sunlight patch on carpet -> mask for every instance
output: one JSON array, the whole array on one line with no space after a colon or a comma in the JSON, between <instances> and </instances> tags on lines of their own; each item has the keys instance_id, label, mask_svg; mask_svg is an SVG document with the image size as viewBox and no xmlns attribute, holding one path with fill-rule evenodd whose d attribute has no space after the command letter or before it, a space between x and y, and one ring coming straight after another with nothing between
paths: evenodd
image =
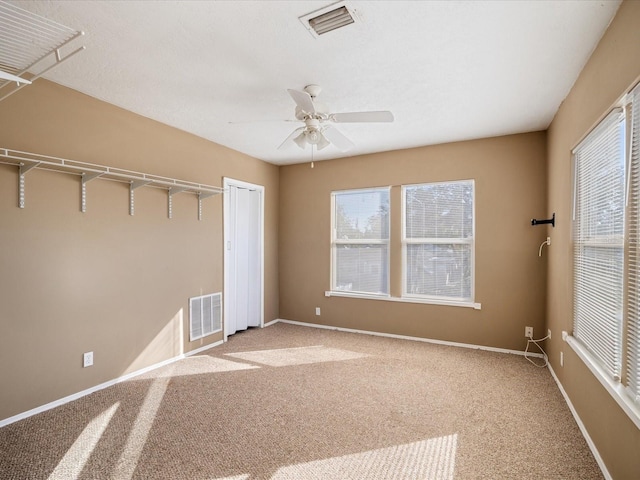
<instances>
[{"instance_id":1,"label":"sunlight patch on carpet","mask_svg":"<svg viewBox=\"0 0 640 480\"><path fill-rule=\"evenodd\" d=\"M84 429L49 476L47 480L74 480L79 477L85 465L116 411L121 403L117 402L108 409L91 421Z\"/></svg>"},{"instance_id":2,"label":"sunlight patch on carpet","mask_svg":"<svg viewBox=\"0 0 640 480\"><path fill-rule=\"evenodd\" d=\"M203 356L194 356L185 358L168 366L149 373L146 377L151 378L169 378L179 376L218 373L260 368L261 367L231 361L229 360L202 355Z\"/></svg>"},{"instance_id":3,"label":"sunlight patch on carpet","mask_svg":"<svg viewBox=\"0 0 640 480\"><path fill-rule=\"evenodd\" d=\"M250 475L246 474L247 475L240 475L229 477L216 477L209 480L248 480L250 479Z\"/></svg>"},{"instance_id":4,"label":"sunlight patch on carpet","mask_svg":"<svg viewBox=\"0 0 640 480\"><path fill-rule=\"evenodd\" d=\"M249 352L231 353L226 355L244 360L275 367L290 366L308 364L356 359L369 356L370 355L345 350L326 347L319 345L315 346L280 349L253 351Z\"/></svg>"},{"instance_id":5,"label":"sunlight patch on carpet","mask_svg":"<svg viewBox=\"0 0 640 480\"><path fill-rule=\"evenodd\" d=\"M159 408L165 395L169 380L159 378L154 381L149 388L146 396L133 425L129 433L126 445L120 457L114 473L114 477L123 480L132 478L138 463L142 451L145 444Z\"/></svg>"},{"instance_id":6,"label":"sunlight patch on carpet","mask_svg":"<svg viewBox=\"0 0 640 480\"><path fill-rule=\"evenodd\" d=\"M303 478L328 478L345 480L356 479L413 479L454 480L455 459L457 446L457 433L451 435L433 438L422 441L348 455L282 467L272 476L270 480L297 480Z\"/></svg>"}]
</instances>

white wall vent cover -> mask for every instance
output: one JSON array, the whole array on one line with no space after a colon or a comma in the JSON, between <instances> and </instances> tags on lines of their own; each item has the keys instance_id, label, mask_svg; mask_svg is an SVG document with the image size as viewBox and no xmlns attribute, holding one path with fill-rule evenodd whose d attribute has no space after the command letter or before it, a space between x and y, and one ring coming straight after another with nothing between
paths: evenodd
<instances>
[{"instance_id":1,"label":"white wall vent cover","mask_svg":"<svg viewBox=\"0 0 640 480\"><path fill-rule=\"evenodd\" d=\"M222 330L222 292L190 298L190 342L220 331Z\"/></svg>"},{"instance_id":2,"label":"white wall vent cover","mask_svg":"<svg viewBox=\"0 0 640 480\"><path fill-rule=\"evenodd\" d=\"M298 18L310 33L317 38L321 35L354 23L356 20L355 11L343 1L318 10Z\"/></svg>"}]
</instances>

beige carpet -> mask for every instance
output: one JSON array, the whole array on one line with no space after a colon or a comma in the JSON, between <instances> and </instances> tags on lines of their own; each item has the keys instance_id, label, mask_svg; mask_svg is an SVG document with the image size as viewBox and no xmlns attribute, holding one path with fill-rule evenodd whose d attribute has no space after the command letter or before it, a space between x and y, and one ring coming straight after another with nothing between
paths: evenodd
<instances>
[{"instance_id":1,"label":"beige carpet","mask_svg":"<svg viewBox=\"0 0 640 480\"><path fill-rule=\"evenodd\" d=\"M537 368L519 356L280 324L237 334L222 346L0 429L0 479L187 479L191 480L414 479L599 479L603 477L548 370Z\"/></svg>"}]
</instances>

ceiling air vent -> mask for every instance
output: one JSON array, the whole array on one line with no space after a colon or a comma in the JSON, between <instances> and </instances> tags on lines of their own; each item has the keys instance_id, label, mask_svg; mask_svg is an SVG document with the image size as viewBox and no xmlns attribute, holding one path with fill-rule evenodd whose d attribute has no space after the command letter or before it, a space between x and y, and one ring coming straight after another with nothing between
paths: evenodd
<instances>
[{"instance_id":1,"label":"ceiling air vent","mask_svg":"<svg viewBox=\"0 0 640 480\"><path fill-rule=\"evenodd\" d=\"M303 16L298 18L309 31L316 38L321 35L351 24L355 23L356 18L352 10L343 2L341 2Z\"/></svg>"}]
</instances>

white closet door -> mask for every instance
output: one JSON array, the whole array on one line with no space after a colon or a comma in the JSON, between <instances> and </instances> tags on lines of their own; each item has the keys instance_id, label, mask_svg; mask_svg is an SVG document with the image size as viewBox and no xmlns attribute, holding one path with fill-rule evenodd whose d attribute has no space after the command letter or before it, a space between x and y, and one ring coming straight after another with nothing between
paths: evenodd
<instances>
[{"instance_id":1,"label":"white closet door","mask_svg":"<svg viewBox=\"0 0 640 480\"><path fill-rule=\"evenodd\" d=\"M261 192L236 186L229 185L229 217L227 237L228 241L228 275L227 296L229 300L227 304L227 323L226 334L229 335L252 326L260 326L261 322L262 288L261 265Z\"/></svg>"},{"instance_id":2,"label":"white closet door","mask_svg":"<svg viewBox=\"0 0 640 480\"><path fill-rule=\"evenodd\" d=\"M237 188L236 229L235 260L235 276L236 330L246 330L248 326L248 307L247 302L249 298L249 240L250 228L249 224L250 198L250 191L242 188Z\"/></svg>"},{"instance_id":3,"label":"white closet door","mask_svg":"<svg viewBox=\"0 0 640 480\"><path fill-rule=\"evenodd\" d=\"M227 234L228 244L227 260L229 263L228 269L229 273L228 281L226 285L227 290L226 297L229 301L225 301L226 309L226 314L225 318L226 330L228 334L234 334L237 330L236 320L237 316L236 307L237 303L236 299L235 276L236 269L235 262L236 226L236 216L235 207L237 204L237 187L233 186L229 186L228 190L229 194L229 214Z\"/></svg>"},{"instance_id":4,"label":"white closet door","mask_svg":"<svg viewBox=\"0 0 640 480\"><path fill-rule=\"evenodd\" d=\"M248 223L247 246L247 255L248 263L247 268L247 326L260 326L261 284L260 259L260 192L249 190L247 212Z\"/></svg>"}]
</instances>

